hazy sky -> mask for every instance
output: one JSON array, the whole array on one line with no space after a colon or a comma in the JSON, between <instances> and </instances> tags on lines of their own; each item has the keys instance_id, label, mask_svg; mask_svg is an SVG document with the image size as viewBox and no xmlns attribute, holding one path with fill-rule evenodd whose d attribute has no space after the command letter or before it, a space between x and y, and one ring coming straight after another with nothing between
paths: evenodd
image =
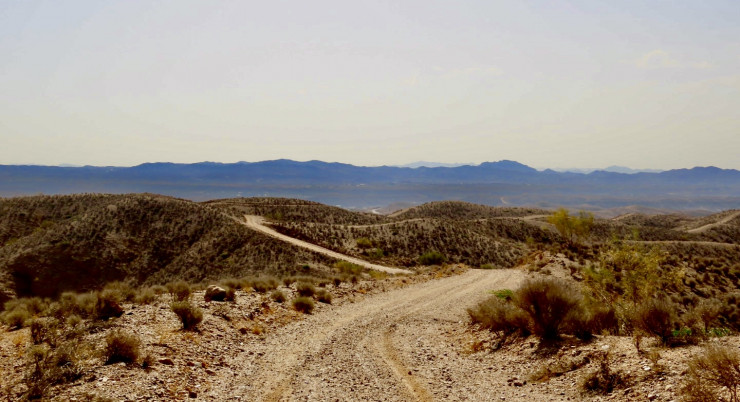
<instances>
[{"instance_id":1,"label":"hazy sky","mask_svg":"<svg viewBox=\"0 0 740 402\"><path fill-rule=\"evenodd\" d=\"M740 1L691 0L592 1L358 1L62 1L0 0L0 164L52 164L135 165L143 162L254 161L281 158L334 161L365 165L400 164L420 160L444 162L476 162L512 159L537 167L603 167L614 164L640 168L670 168L712 165L740 169Z\"/></svg>"}]
</instances>

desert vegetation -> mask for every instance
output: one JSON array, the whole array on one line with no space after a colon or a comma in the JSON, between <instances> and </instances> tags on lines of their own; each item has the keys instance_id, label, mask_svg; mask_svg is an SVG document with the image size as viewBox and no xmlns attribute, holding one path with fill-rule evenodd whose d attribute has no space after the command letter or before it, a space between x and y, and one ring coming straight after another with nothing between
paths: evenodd
<instances>
[{"instance_id":1,"label":"desert vegetation","mask_svg":"<svg viewBox=\"0 0 740 402\"><path fill-rule=\"evenodd\" d=\"M480 274L511 268L529 278L513 287L496 290L490 298L467 310L477 337L492 337L474 349L505 353L536 345L534 359L550 359L549 369L530 376L529 381L546 381L575 373L584 394L623 394L640 382L671 375L660 359L676 350L686 350L685 394L693 400L732 399L737 385L711 367L734 368L732 349L712 349L714 344L726 345L740 327L740 246L736 235L740 222L733 211L706 217L631 215L608 220L594 218L587 213L479 206L457 202L430 203L388 216L359 213L305 201L266 198L220 200L201 204L153 195L80 195L0 199L0 281L4 304L0 317L0 346L9 345L24 365L2 391L15 397L38 398L91 380L94 372L114 372L117 366L139 371L167 367L179 357L169 351L179 342L188 350L219 346L224 335L237 345L247 339L265 339L285 323L321 317L317 312L347 305L368 294L465 271L464 266L487 269ZM375 263L413 268L419 275L397 277L295 248L249 230L239 223L245 213L265 216L277 231ZM624 356L634 352L637 360L650 361L650 371L639 375L624 369ZM633 352L588 349L609 339L627 340ZM191 354L187 366L218 373L219 361L200 362ZM162 393L158 398L178 398L199 393L193 387ZM144 328L149 320L158 323L158 330L138 331L131 318ZM205 294L209 284L221 289L216 298Z\"/></svg>"}]
</instances>

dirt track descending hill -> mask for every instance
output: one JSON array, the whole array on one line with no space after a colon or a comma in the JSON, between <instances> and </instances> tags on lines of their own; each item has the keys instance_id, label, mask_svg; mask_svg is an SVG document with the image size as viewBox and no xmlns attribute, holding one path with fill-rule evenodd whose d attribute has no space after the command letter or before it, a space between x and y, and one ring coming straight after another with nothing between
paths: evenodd
<instances>
[{"instance_id":1,"label":"dirt track descending hill","mask_svg":"<svg viewBox=\"0 0 740 402\"><path fill-rule=\"evenodd\" d=\"M456 347L450 346L438 329L429 330L438 322L459 322L467 319L465 309L489 296L488 289L515 288L524 275L521 271L507 270L486 271L472 270L464 274L419 284L370 297L356 304L346 304L309 317L302 321L290 324L268 335L259 352L245 356L235 356L233 365L241 366L240 375L230 380L227 394L244 400L283 401L320 401L349 400L418 401L455 399L482 400L491 392L491 387L477 387L475 383L480 380L461 367L464 359L460 356L454 361L442 361L435 358L454 358ZM423 358L413 355L421 350L416 346L422 339L433 340L436 347L427 350Z\"/></svg>"},{"instance_id":2,"label":"dirt track descending hill","mask_svg":"<svg viewBox=\"0 0 740 402\"><path fill-rule=\"evenodd\" d=\"M293 238L282 234L264 225L264 220L261 216L245 215L245 220L244 224L252 229L256 230L283 241L341 260L347 261L373 270L382 271L394 274L410 274L414 272L408 270L383 266L345 255L322 247L317 245Z\"/></svg>"}]
</instances>

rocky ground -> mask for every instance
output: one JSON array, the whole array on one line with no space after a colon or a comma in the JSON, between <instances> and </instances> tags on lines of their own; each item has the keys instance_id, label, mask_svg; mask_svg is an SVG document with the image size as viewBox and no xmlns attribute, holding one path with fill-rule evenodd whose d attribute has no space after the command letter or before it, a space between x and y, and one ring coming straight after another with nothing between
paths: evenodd
<instances>
[{"instance_id":1,"label":"rocky ground","mask_svg":"<svg viewBox=\"0 0 740 402\"><path fill-rule=\"evenodd\" d=\"M696 346L667 349L646 338L642 342L643 354L638 353L631 337L598 336L586 343L567 338L557 345L542 345L535 337L512 340L500 347L497 336L476 330L469 322L465 309L488 297L491 289L514 288L528 273L524 270L457 270L462 274L389 278L385 280L327 288L336 296L332 305L319 303L311 316L297 313L286 303L273 302L267 295L239 292L236 302L204 302L202 292L191 297L206 313L197 331L181 331L178 319L169 309L167 295L151 305L125 305L125 314L84 337L86 346L79 349L85 369L81 378L69 384L54 386L47 394L51 400L186 400L246 400L283 401L370 400L380 401L435 400L505 401L524 400L651 400L662 401L679 400L682 378L688 359L699 350ZM28 371L25 354L30 342L29 329L12 331L0 330L0 369L5 397L16 400L24 390L23 375ZM148 368L121 363L104 366L98 352L107 333L117 327L135 334L142 340L142 352L153 364ZM621 374L624 382L608 395L586 393L581 386L586 376L599 368L605 355L612 372ZM740 348L737 336L713 340ZM293 290L282 287L289 295Z\"/></svg>"}]
</instances>

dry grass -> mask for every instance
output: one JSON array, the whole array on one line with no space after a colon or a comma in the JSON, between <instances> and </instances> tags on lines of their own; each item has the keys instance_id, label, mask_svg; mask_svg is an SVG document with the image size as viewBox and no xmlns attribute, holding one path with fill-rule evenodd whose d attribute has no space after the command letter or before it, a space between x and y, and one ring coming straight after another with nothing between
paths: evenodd
<instances>
[{"instance_id":1,"label":"dry grass","mask_svg":"<svg viewBox=\"0 0 740 402\"><path fill-rule=\"evenodd\" d=\"M188 301L175 301L170 304L172 310L179 318L182 324L182 328L186 330L194 330L198 324L203 320L203 313L201 309L193 305Z\"/></svg>"},{"instance_id":2,"label":"dry grass","mask_svg":"<svg viewBox=\"0 0 740 402\"><path fill-rule=\"evenodd\" d=\"M699 402L725 400L736 402L740 401L740 353L725 346L715 345L708 345L698 355L689 362L688 374L683 388L684 400Z\"/></svg>"},{"instance_id":3,"label":"dry grass","mask_svg":"<svg viewBox=\"0 0 740 402\"><path fill-rule=\"evenodd\" d=\"M315 306L313 299L306 297L298 297L293 299L291 303L295 310L307 314L311 314Z\"/></svg>"},{"instance_id":4,"label":"dry grass","mask_svg":"<svg viewBox=\"0 0 740 402\"><path fill-rule=\"evenodd\" d=\"M103 353L106 364L111 364L120 362L131 363L135 363L138 361L140 353L140 340L134 335L120 330L116 330L109 333L106 337L106 345Z\"/></svg>"}]
</instances>

